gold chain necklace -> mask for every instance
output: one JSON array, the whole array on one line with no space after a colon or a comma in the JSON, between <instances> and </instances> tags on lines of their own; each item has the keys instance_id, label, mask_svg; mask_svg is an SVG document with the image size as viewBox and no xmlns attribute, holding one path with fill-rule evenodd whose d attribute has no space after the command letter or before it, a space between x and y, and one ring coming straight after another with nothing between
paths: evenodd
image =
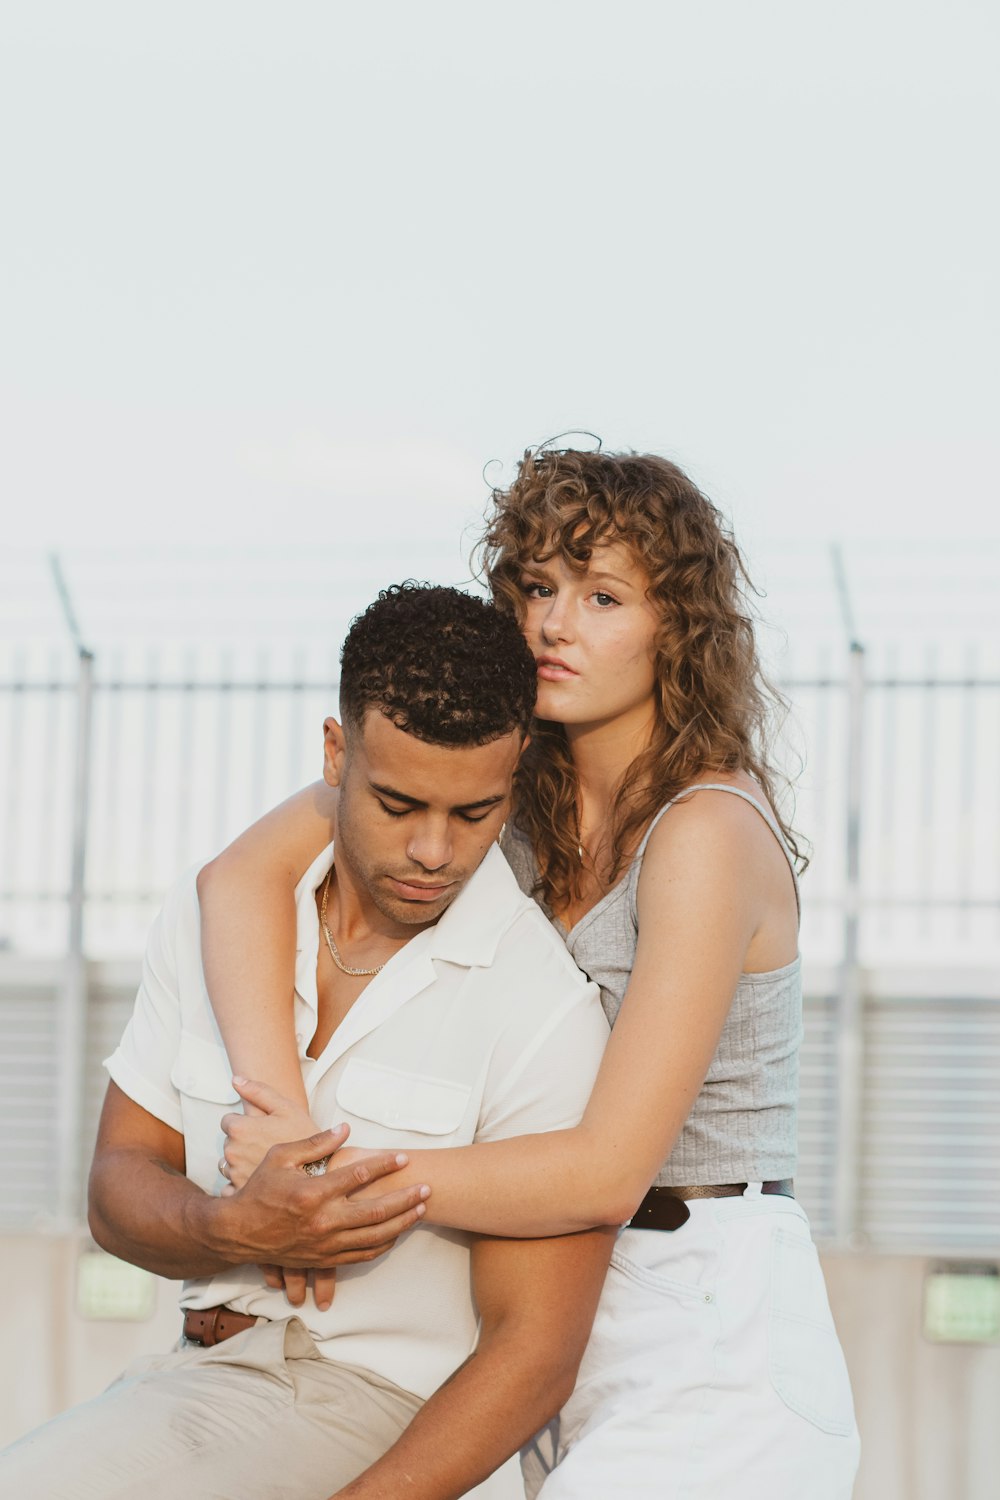
<instances>
[{"instance_id":1,"label":"gold chain necklace","mask_svg":"<svg viewBox=\"0 0 1000 1500\"><path fill-rule=\"evenodd\" d=\"M320 922L331 957L339 970L352 977L368 977L376 975L385 967L385 962L371 968L362 968L349 966L343 962L326 920L326 916L330 882L333 871L332 865L324 883L320 915Z\"/></svg>"}]
</instances>

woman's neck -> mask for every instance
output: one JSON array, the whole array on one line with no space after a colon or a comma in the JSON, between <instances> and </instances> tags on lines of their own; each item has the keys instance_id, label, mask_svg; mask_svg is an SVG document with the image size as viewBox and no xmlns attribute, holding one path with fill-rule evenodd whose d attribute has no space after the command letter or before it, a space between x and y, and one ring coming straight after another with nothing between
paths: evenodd
<instances>
[{"instance_id":1,"label":"woman's neck","mask_svg":"<svg viewBox=\"0 0 1000 1500\"><path fill-rule=\"evenodd\" d=\"M655 724L655 708L650 704L612 720L582 725L565 725L567 741L577 775L581 806L581 830L599 829L606 820L620 786L632 763L650 746Z\"/></svg>"}]
</instances>

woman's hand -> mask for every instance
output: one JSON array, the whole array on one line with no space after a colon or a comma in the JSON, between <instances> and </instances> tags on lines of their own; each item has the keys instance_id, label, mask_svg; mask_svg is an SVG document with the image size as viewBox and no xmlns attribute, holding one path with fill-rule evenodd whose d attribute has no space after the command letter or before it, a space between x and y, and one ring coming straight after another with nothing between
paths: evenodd
<instances>
[{"instance_id":1,"label":"woman's hand","mask_svg":"<svg viewBox=\"0 0 1000 1500\"><path fill-rule=\"evenodd\" d=\"M266 1284L273 1290L283 1291L292 1307L303 1307L307 1295L309 1275L313 1277L313 1294L317 1310L327 1311L332 1303L336 1287L336 1267L317 1269L312 1272L269 1264L259 1266Z\"/></svg>"},{"instance_id":2,"label":"woman's hand","mask_svg":"<svg viewBox=\"0 0 1000 1500\"><path fill-rule=\"evenodd\" d=\"M220 1167L228 1181L223 1194L232 1193L244 1185L272 1146L310 1137L320 1129L300 1106L267 1085L235 1076L232 1083L243 1100L254 1107L254 1114L227 1113L221 1122L227 1141ZM274 1265L261 1265L266 1285L275 1290L283 1291L292 1307L301 1307L306 1301L309 1274L313 1276L313 1294L317 1308L325 1312L332 1303L336 1280L336 1268L317 1268L313 1272ZM338 1165L350 1165L350 1160L369 1154L359 1150L343 1153L335 1147ZM336 1127L346 1141L349 1126Z\"/></svg>"},{"instance_id":3,"label":"woman's hand","mask_svg":"<svg viewBox=\"0 0 1000 1500\"><path fill-rule=\"evenodd\" d=\"M226 1166L225 1175L233 1189L242 1188L272 1146L306 1138L319 1133L321 1127L297 1104L266 1085L237 1077L232 1081L240 1097L260 1111L251 1115L233 1112L225 1115L220 1123L227 1138L223 1155Z\"/></svg>"}]
</instances>

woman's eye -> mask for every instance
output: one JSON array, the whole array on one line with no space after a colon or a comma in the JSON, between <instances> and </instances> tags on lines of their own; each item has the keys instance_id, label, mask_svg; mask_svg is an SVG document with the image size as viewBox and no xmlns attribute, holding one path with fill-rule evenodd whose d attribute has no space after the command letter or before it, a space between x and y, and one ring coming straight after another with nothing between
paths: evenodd
<instances>
[{"instance_id":1,"label":"woman's eye","mask_svg":"<svg viewBox=\"0 0 1000 1500\"><path fill-rule=\"evenodd\" d=\"M601 608L607 608L608 606L617 604L619 601L609 594L601 591L593 593L592 597L597 605Z\"/></svg>"},{"instance_id":2,"label":"woman's eye","mask_svg":"<svg viewBox=\"0 0 1000 1500\"><path fill-rule=\"evenodd\" d=\"M407 808L399 809L395 809L389 806L380 799L376 799L384 811L391 817L398 818L405 816L411 810Z\"/></svg>"},{"instance_id":3,"label":"woman's eye","mask_svg":"<svg viewBox=\"0 0 1000 1500\"><path fill-rule=\"evenodd\" d=\"M527 581L522 583L522 589L528 598L545 599L552 597L553 591L549 586L541 583Z\"/></svg>"}]
</instances>

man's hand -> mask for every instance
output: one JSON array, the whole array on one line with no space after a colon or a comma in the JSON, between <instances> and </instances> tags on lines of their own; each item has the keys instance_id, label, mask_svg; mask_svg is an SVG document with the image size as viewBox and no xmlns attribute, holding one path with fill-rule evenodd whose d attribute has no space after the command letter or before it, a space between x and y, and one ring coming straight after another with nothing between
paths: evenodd
<instances>
[{"instance_id":1,"label":"man's hand","mask_svg":"<svg viewBox=\"0 0 1000 1500\"><path fill-rule=\"evenodd\" d=\"M321 1176L307 1176L303 1166L332 1153L343 1134L326 1130L302 1140L272 1146L244 1186L228 1199L219 1200L210 1235L230 1263L255 1260L304 1270L369 1261L384 1253L406 1229L413 1227L425 1213L424 1202L430 1191L426 1184L400 1189L361 1203L350 1195L407 1164L407 1155L388 1151L366 1154L363 1159L346 1166L334 1166Z\"/></svg>"},{"instance_id":2,"label":"man's hand","mask_svg":"<svg viewBox=\"0 0 1000 1500\"><path fill-rule=\"evenodd\" d=\"M226 1136L224 1151L225 1173L229 1184L222 1194L227 1197L245 1184L273 1145L282 1144L319 1133L317 1125L299 1105L268 1085L236 1076L232 1082L246 1104L253 1106L251 1114L229 1113L220 1121ZM306 1300L308 1284L307 1273L302 1269L265 1263L261 1267L266 1282L272 1289L284 1291L291 1306L300 1307ZM334 1267L313 1270L313 1292L317 1308L324 1312L332 1304L337 1276ZM338 1152L349 1131L347 1124L334 1127L327 1154ZM375 1153L349 1150L338 1156L338 1166L345 1166ZM369 1197L375 1190L369 1186Z\"/></svg>"},{"instance_id":3,"label":"man's hand","mask_svg":"<svg viewBox=\"0 0 1000 1500\"><path fill-rule=\"evenodd\" d=\"M171 1279L210 1275L234 1265L265 1262L305 1269L372 1260L392 1246L400 1234L420 1221L429 1188L415 1184L361 1203L349 1195L395 1172L407 1159L401 1154L383 1151L318 1177L308 1176L301 1167L328 1154L337 1138L331 1131L272 1149L245 1187L227 1199L215 1198L184 1177L184 1137L144 1110L111 1082L106 1097L91 1176L90 1217L94 1238L112 1254Z\"/></svg>"}]
</instances>

